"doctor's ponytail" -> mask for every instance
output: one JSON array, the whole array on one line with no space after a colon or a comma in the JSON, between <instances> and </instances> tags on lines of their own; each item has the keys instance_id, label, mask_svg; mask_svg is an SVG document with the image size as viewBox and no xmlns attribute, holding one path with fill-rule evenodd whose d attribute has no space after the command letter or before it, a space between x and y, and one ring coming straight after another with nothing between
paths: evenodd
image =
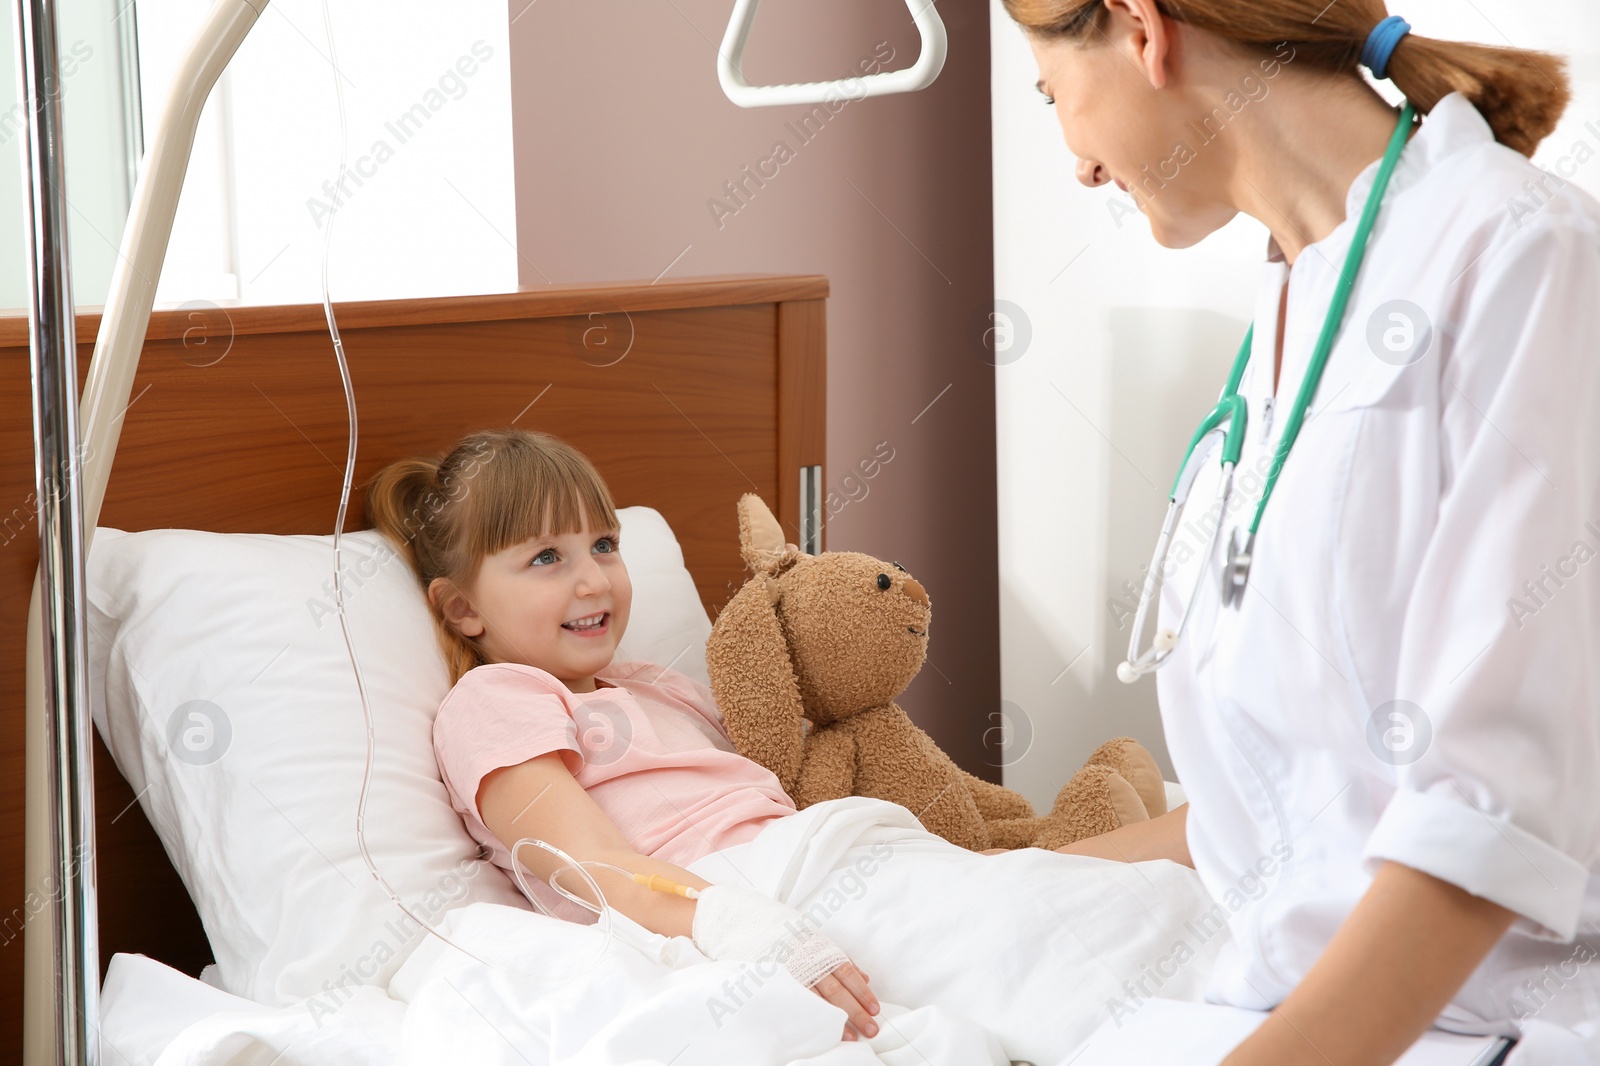
<instances>
[{"instance_id":1,"label":"doctor's ponytail","mask_svg":"<svg viewBox=\"0 0 1600 1066\"><path fill-rule=\"evenodd\" d=\"M1427 38L1410 33L1400 40L1388 63L1387 76L1423 115L1448 94L1459 91L1476 106L1500 142L1530 157L1556 125L1572 97L1565 58L1548 53ZM1294 62L1307 62L1321 69L1359 74L1361 52L1373 28L1388 15L1382 0L1218 0L1155 0L1159 9L1167 16L1266 55L1285 42L1293 50ZM1001 0L1007 12L1029 34L1042 41L1094 41L1107 16L1102 0Z\"/></svg>"}]
</instances>

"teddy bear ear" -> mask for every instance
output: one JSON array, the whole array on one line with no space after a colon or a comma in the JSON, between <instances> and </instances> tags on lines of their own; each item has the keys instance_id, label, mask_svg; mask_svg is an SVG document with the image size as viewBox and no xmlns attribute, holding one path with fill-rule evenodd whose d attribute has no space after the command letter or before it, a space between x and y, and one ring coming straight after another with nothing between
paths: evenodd
<instances>
[{"instance_id":1,"label":"teddy bear ear","mask_svg":"<svg viewBox=\"0 0 1600 1066\"><path fill-rule=\"evenodd\" d=\"M774 574L784 568L785 556L792 554L786 548L786 541L779 522L757 494L745 493L738 502L741 555L753 572Z\"/></svg>"}]
</instances>

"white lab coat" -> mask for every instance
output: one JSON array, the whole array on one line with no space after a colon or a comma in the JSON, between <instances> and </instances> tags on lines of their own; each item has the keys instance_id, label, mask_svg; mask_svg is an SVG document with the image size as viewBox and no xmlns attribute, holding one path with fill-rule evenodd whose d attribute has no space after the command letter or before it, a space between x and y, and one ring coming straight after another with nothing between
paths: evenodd
<instances>
[{"instance_id":1,"label":"white lab coat","mask_svg":"<svg viewBox=\"0 0 1600 1066\"><path fill-rule=\"evenodd\" d=\"M1283 1000L1310 969L1386 859L1427 872L1515 911L1519 918L1437 1022L1446 1029L1526 1034L1511 1063L1582 1062L1555 1048L1584 1019L1600 1018L1600 203L1495 142L1487 123L1462 95L1440 101L1399 161L1322 382L1263 518L1241 608L1219 608L1215 576L1223 545L1207 560L1203 516L1219 486L1214 461L1198 479L1172 554L1208 570L1183 638L1157 676L1162 719L1174 767L1189 796L1188 847L1233 936L1208 987L1211 1000L1264 1010ZM1266 468L1308 364L1378 164L1374 161L1349 189L1346 221L1288 268L1273 244L1262 274L1251 363L1240 390L1249 405L1249 434L1221 541L1250 522ZM1278 307L1285 277L1291 278L1279 398L1267 423ZM1172 625L1193 571L1184 566L1162 591L1161 624Z\"/></svg>"}]
</instances>

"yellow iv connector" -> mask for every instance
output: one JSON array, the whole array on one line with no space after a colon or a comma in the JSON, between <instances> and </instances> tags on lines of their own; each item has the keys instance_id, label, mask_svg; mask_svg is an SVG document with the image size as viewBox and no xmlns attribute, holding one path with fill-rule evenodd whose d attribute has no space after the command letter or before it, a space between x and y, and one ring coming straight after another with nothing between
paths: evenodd
<instances>
[{"instance_id":1,"label":"yellow iv connector","mask_svg":"<svg viewBox=\"0 0 1600 1066\"><path fill-rule=\"evenodd\" d=\"M697 889L676 883L658 875L652 874L630 873L632 879L652 890L674 893L692 899L699 898L700 893Z\"/></svg>"}]
</instances>

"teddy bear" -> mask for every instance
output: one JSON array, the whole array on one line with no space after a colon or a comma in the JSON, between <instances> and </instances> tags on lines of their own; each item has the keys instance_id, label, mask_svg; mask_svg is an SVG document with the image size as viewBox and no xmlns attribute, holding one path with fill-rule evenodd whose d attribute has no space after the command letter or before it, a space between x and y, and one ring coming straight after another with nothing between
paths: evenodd
<instances>
[{"instance_id":1,"label":"teddy bear","mask_svg":"<svg viewBox=\"0 0 1600 1066\"><path fill-rule=\"evenodd\" d=\"M1038 816L1025 796L963 770L894 702L919 672L927 653L932 606L926 590L902 566L856 552L802 553L786 543L780 525L758 495L746 493L737 504L741 554L753 574L717 616L705 650L711 688L735 750L773 772L799 810L834 797L865 796L901 804L928 830L970 851L1054 848L1166 813L1165 785L1152 756L1132 738L1117 738L1102 745L1060 791L1049 814Z\"/></svg>"}]
</instances>

